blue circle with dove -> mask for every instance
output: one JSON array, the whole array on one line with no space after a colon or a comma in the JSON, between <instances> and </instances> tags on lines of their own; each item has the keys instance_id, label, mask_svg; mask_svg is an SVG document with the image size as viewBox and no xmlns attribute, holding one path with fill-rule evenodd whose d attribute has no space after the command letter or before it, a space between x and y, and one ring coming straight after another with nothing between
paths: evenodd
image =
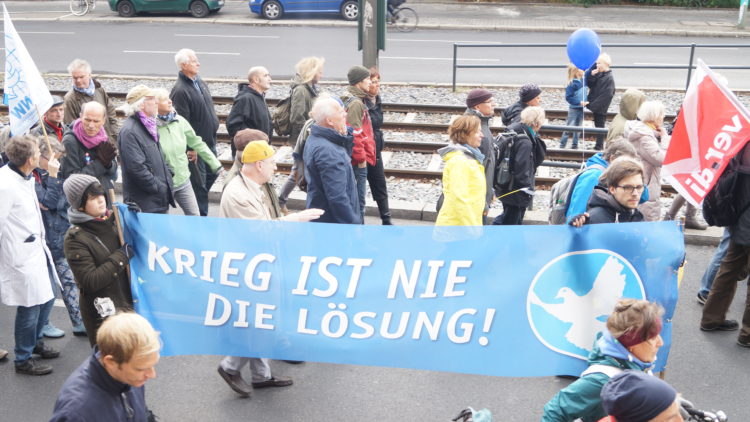
<instances>
[{"instance_id":1,"label":"blue circle with dove","mask_svg":"<svg viewBox=\"0 0 750 422\"><path fill-rule=\"evenodd\" d=\"M567 253L557 257L545 265L536 275L530 286L527 298L527 312L530 325L537 338L547 347L560 353L585 360L592 348L598 332L606 329L606 320L618 299L624 297L645 299L645 291L639 275L630 263L620 255L608 250L597 249Z\"/></svg>"}]
</instances>

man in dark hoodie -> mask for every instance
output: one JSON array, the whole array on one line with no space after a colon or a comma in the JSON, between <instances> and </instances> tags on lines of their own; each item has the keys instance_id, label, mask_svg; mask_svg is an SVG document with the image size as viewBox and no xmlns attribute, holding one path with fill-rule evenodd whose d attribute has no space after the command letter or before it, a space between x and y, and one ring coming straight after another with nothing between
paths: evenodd
<instances>
[{"instance_id":1,"label":"man in dark hoodie","mask_svg":"<svg viewBox=\"0 0 750 422\"><path fill-rule=\"evenodd\" d=\"M587 107L594 115L594 125L598 128L604 128L609 107L615 93L615 82L610 68L611 64L611 59L608 54L602 53L597 60L595 64L585 74L584 80L589 88L588 103ZM603 134L598 134L596 139L595 150L602 150L605 137Z\"/></svg>"},{"instance_id":2,"label":"man in dark hoodie","mask_svg":"<svg viewBox=\"0 0 750 422\"><path fill-rule=\"evenodd\" d=\"M486 184L486 203L483 215L486 218L489 208L494 198L493 186L495 167L495 156L492 145L493 137L489 127L489 121L493 117L495 104L491 92L485 89L473 89L468 93L466 101L467 107L465 115L473 115L479 118L481 123L481 130L483 135L479 149L485 158L483 164L485 172Z\"/></svg>"},{"instance_id":3,"label":"man in dark hoodie","mask_svg":"<svg viewBox=\"0 0 750 422\"><path fill-rule=\"evenodd\" d=\"M238 93L235 97L233 105L227 118L226 125L230 139L234 139L234 135L239 131L243 129L254 129L259 130L267 134L270 140L272 133L272 124L271 115L265 100L265 93L270 89L272 80L270 74L266 68L259 66L249 68L248 75L248 84L239 84ZM236 152L232 143L232 157Z\"/></svg>"},{"instance_id":4,"label":"man in dark hoodie","mask_svg":"<svg viewBox=\"0 0 750 422\"><path fill-rule=\"evenodd\" d=\"M541 106L541 95L542 91L535 83L526 83L519 89L519 100L504 110L502 116L503 125L507 127L513 123L519 122L521 118L521 112L528 106Z\"/></svg>"}]
</instances>

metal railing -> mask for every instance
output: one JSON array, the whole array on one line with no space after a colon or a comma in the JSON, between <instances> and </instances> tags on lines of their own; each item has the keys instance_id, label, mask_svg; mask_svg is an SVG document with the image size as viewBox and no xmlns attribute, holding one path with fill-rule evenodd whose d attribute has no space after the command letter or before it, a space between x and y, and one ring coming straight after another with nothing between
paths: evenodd
<instances>
[{"instance_id":1,"label":"metal railing","mask_svg":"<svg viewBox=\"0 0 750 422\"><path fill-rule=\"evenodd\" d=\"M490 48L566 48L567 44L561 43L510 43L506 44L492 43L477 44L471 43L453 43L453 65L452 88L455 93L456 87L457 69L556 69L567 68L567 64L502 64L484 65L458 64L458 55L459 49ZM696 48L750 48L750 44L699 44L695 43L685 44L674 43L670 44L620 43L602 44L602 47L613 48L689 48L689 58L686 65L661 65L657 64L647 65L622 65L612 66L612 69L669 69L678 70L687 69L686 88L688 87L693 69L697 67L694 63ZM749 70L750 66L736 65L712 65L711 69Z\"/></svg>"}]
</instances>

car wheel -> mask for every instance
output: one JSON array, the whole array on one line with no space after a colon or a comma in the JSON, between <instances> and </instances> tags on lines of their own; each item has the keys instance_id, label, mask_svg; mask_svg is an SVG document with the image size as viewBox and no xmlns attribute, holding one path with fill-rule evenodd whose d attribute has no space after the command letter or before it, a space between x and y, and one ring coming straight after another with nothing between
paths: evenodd
<instances>
[{"instance_id":1,"label":"car wheel","mask_svg":"<svg viewBox=\"0 0 750 422\"><path fill-rule=\"evenodd\" d=\"M283 7L278 1L274 0L269 0L264 3L262 7L262 16L267 19L271 20L280 19L283 15Z\"/></svg>"},{"instance_id":2,"label":"car wheel","mask_svg":"<svg viewBox=\"0 0 750 422\"><path fill-rule=\"evenodd\" d=\"M190 4L189 10L192 16L198 18L202 18L206 17L209 13L209 9L205 2L201 0L197 0Z\"/></svg>"},{"instance_id":3,"label":"car wheel","mask_svg":"<svg viewBox=\"0 0 750 422\"><path fill-rule=\"evenodd\" d=\"M121 0L117 5L117 10L118 14L122 17L131 17L135 16L136 12L134 6L131 1L127 0Z\"/></svg>"},{"instance_id":4,"label":"car wheel","mask_svg":"<svg viewBox=\"0 0 750 422\"><path fill-rule=\"evenodd\" d=\"M348 21L353 21L358 19L359 15L359 5L358 1L348 0L343 3L341 7L341 14L343 18Z\"/></svg>"}]
</instances>

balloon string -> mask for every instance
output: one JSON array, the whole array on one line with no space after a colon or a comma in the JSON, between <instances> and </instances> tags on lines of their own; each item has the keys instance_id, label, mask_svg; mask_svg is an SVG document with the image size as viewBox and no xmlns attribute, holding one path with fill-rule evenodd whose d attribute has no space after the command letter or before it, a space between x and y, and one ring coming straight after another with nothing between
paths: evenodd
<instances>
[{"instance_id":1,"label":"balloon string","mask_svg":"<svg viewBox=\"0 0 750 422\"><path fill-rule=\"evenodd\" d=\"M586 72L585 70L582 78L583 84L582 90L583 94L583 102L587 102L586 83ZM581 122L582 131L581 132L581 144L585 147L585 118L583 118ZM585 148L582 148L581 151L581 161L582 159L581 169L585 168L585 156L584 152ZM582 106L582 115L585 116L585 112L586 106Z\"/></svg>"}]
</instances>

